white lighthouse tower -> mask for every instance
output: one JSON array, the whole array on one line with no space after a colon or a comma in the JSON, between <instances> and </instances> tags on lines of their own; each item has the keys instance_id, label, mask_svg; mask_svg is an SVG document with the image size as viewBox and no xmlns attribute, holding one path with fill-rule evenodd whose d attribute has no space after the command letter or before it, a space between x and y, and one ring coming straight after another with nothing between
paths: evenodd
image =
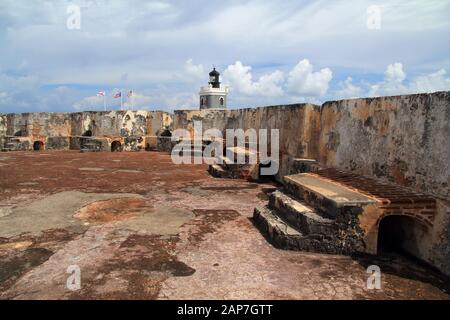
<instances>
[{"instance_id":1,"label":"white lighthouse tower","mask_svg":"<svg viewBox=\"0 0 450 320\"><path fill-rule=\"evenodd\" d=\"M209 85L207 86L201 87L199 94L200 98L200 109L226 109L227 101L227 95L229 90L227 86L221 86L220 79L220 73L214 68L209 74Z\"/></svg>"}]
</instances>

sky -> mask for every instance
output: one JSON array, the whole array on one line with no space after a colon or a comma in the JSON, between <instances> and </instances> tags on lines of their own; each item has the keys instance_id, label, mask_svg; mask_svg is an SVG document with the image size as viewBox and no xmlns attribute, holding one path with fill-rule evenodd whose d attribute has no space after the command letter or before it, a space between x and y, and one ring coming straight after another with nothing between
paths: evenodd
<instances>
[{"instance_id":1,"label":"sky","mask_svg":"<svg viewBox=\"0 0 450 320\"><path fill-rule=\"evenodd\" d=\"M198 94L200 86L207 85L209 73L214 65L221 74L222 82L230 87L228 108L238 108L308 102L319 104L329 100L450 90L450 0L331 1L293 0L274 1L194 0L156 1L120 0L90 1L0 0L0 113L23 112L103 110L106 101L108 111L120 109L120 99L112 99L115 92L122 91L124 108L155 110L197 109L199 104ZM106 91L106 100L95 95L100 91ZM125 96L129 89L133 91L132 101Z\"/></svg>"}]
</instances>

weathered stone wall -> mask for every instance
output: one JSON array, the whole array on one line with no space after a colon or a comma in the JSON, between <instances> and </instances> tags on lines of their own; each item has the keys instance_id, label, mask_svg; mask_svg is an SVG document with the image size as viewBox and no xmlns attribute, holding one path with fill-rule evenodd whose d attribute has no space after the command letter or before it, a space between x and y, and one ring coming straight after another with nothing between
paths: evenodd
<instances>
[{"instance_id":1,"label":"weathered stone wall","mask_svg":"<svg viewBox=\"0 0 450 320\"><path fill-rule=\"evenodd\" d=\"M324 165L375 177L384 180L388 180L424 192L445 197L450 197L450 171L449 167L450 151L450 92L439 92L432 94L422 94L402 96L347 100L328 102L323 105L321 113L321 124L318 159Z\"/></svg>"},{"instance_id":2,"label":"weathered stone wall","mask_svg":"<svg viewBox=\"0 0 450 320\"><path fill-rule=\"evenodd\" d=\"M172 117L170 113L159 111L147 111L138 110L134 111L89 112L69 113L49 113L45 112L41 113L3 114L0 116L7 129L6 135L13 135L22 129L21 136L60 136L81 135L89 129L93 130L93 134L99 136L109 136L120 135L120 130L124 128L131 133L146 135L156 135L158 131L164 126L170 127L172 122Z\"/></svg>"},{"instance_id":3,"label":"weathered stone wall","mask_svg":"<svg viewBox=\"0 0 450 320\"><path fill-rule=\"evenodd\" d=\"M90 130L94 136L123 136L128 135L136 136L155 135L165 126L170 127L172 122L172 117L169 113L158 111L129 110L127 111L93 112L83 112L71 114L72 120L72 135L83 135L86 131Z\"/></svg>"},{"instance_id":4,"label":"weathered stone wall","mask_svg":"<svg viewBox=\"0 0 450 320\"><path fill-rule=\"evenodd\" d=\"M193 133L193 122L197 120L202 121L203 129L216 128L222 131L225 137L225 129L280 129L280 167L279 178L289 173L293 158L315 158L323 165L333 167L390 181L424 192L449 198L450 194L449 182L450 136L450 92L439 92L432 94L424 94L366 99L358 99L327 102L321 107L309 104L300 104L232 110L176 110L173 116L168 113L157 111L122 111L66 113L32 113L3 115L3 130L0 123L0 135L11 135L18 134L38 139L49 137L80 136L90 130L94 136L117 138L132 146L136 137L157 136L166 128L172 129L185 128Z\"/></svg>"},{"instance_id":5,"label":"weathered stone wall","mask_svg":"<svg viewBox=\"0 0 450 320\"><path fill-rule=\"evenodd\" d=\"M174 116L174 129L184 128L190 131L193 136L193 131L194 121L202 121L202 127L203 131L212 128L216 128L222 131L223 136L225 139L225 129L240 129L247 130L252 128L258 131L260 129L268 129L268 135L270 138L270 129L278 129L280 136L280 168L278 178L281 179L283 175L288 174L292 159L297 158L317 158L318 148L317 142L319 137L320 123L320 107L309 104L295 104L289 105L276 106L231 110L176 110Z\"/></svg>"}]
</instances>

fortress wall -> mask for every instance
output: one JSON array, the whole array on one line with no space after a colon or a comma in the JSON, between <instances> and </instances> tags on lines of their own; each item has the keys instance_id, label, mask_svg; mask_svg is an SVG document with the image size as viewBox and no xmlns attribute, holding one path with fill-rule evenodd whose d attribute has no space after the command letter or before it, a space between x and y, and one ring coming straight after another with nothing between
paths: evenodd
<instances>
[{"instance_id":1,"label":"fortress wall","mask_svg":"<svg viewBox=\"0 0 450 320\"><path fill-rule=\"evenodd\" d=\"M174 114L174 129L187 129L193 136L194 121L202 121L202 127L203 131L212 128L216 128L222 131L223 137L225 137L225 129L240 129L247 130L253 128L258 132L259 129L268 129L268 137L270 137L270 129L278 129L280 137L280 170L278 176L279 180L284 175L289 174L290 163L293 158L317 158L320 120L320 107L310 104L294 104L292 105L285 105L265 107L230 110L177 110Z\"/></svg>"},{"instance_id":2,"label":"fortress wall","mask_svg":"<svg viewBox=\"0 0 450 320\"><path fill-rule=\"evenodd\" d=\"M210 128L216 128L222 131L225 137L225 129L280 129L280 144L281 166L279 177L289 173L292 158L311 158L319 160L323 165L391 181L425 192L449 198L450 194L449 182L450 136L450 92L437 92L437 93L363 99L357 99L327 102L321 107L309 104L298 104L231 110L176 110L173 115L165 112L136 110L130 111L62 113L31 113L2 115L0 122L0 135L13 135L20 132L22 136L29 136L35 139L50 137L80 136L90 129L94 136L105 137L155 136L166 127L173 129L184 128L193 133L193 122L201 119L204 131Z\"/></svg>"},{"instance_id":3,"label":"fortress wall","mask_svg":"<svg viewBox=\"0 0 450 320\"><path fill-rule=\"evenodd\" d=\"M94 136L106 136L110 137L125 136L136 136L155 135L165 126L170 127L172 122L172 118L170 114L166 112L157 111L130 110L126 111L92 112L83 112L71 114L72 118L72 135L83 135L86 131L90 130Z\"/></svg>"},{"instance_id":4,"label":"fortress wall","mask_svg":"<svg viewBox=\"0 0 450 320\"><path fill-rule=\"evenodd\" d=\"M185 129L189 131L192 138L194 134L194 121L202 121L202 128L203 132L209 129L214 128L219 129L224 135L224 132L227 127L227 123L230 110L223 110L205 109L200 110L175 110L173 118L173 129Z\"/></svg>"},{"instance_id":5,"label":"fortress wall","mask_svg":"<svg viewBox=\"0 0 450 320\"><path fill-rule=\"evenodd\" d=\"M282 105L278 106L262 107L254 109L248 109L230 110L227 124L227 128L235 129L240 128L246 130L253 128L257 130L264 129L268 129L268 138L270 142L270 129L279 129L279 144L280 166L277 178L281 181L282 177L290 173L291 163L294 158L317 158L317 140L319 135L320 117L320 107L310 104L294 104L292 105Z\"/></svg>"},{"instance_id":6,"label":"fortress wall","mask_svg":"<svg viewBox=\"0 0 450 320\"><path fill-rule=\"evenodd\" d=\"M49 113L45 112L41 113L5 114L1 115L0 130L0 135L13 135L19 132L21 136L26 136L38 139L42 137L59 137L78 136L84 134L87 130L91 130L94 136L120 136L123 129L130 134L137 135L156 135L159 130L165 126L171 127L172 119L170 114L166 112L156 111L147 111L137 110L135 111L85 112L71 113Z\"/></svg>"},{"instance_id":7,"label":"fortress wall","mask_svg":"<svg viewBox=\"0 0 450 320\"><path fill-rule=\"evenodd\" d=\"M450 92L436 92L438 93L335 101L325 103L322 108L318 158L324 165L375 177L384 180L388 180L424 192L446 197L450 197L450 171L449 167L450 151Z\"/></svg>"}]
</instances>

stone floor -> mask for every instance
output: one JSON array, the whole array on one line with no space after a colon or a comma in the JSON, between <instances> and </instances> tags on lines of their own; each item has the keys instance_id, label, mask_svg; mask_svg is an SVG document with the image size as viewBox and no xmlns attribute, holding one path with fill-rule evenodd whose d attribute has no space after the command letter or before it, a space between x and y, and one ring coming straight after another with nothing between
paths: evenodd
<instances>
[{"instance_id":1,"label":"stone floor","mask_svg":"<svg viewBox=\"0 0 450 320\"><path fill-rule=\"evenodd\" d=\"M0 154L0 299L271 299L449 299L449 281L420 263L395 254L372 257L349 257L278 250L272 247L251 223L253 207L267 203L267 192L273 190L273 184L258 184L240 180L217 179L208 175L206 165L174 165L167 154L152 152L128 153L81 153L73 151L49 152L12 152ZM374 264L380 266L382 273L381 291L366 289L367 278L366 267ZM79 266L81 273L81 289L73 291L67 288L68 266Z\"/></svg>"}]
</instances>

